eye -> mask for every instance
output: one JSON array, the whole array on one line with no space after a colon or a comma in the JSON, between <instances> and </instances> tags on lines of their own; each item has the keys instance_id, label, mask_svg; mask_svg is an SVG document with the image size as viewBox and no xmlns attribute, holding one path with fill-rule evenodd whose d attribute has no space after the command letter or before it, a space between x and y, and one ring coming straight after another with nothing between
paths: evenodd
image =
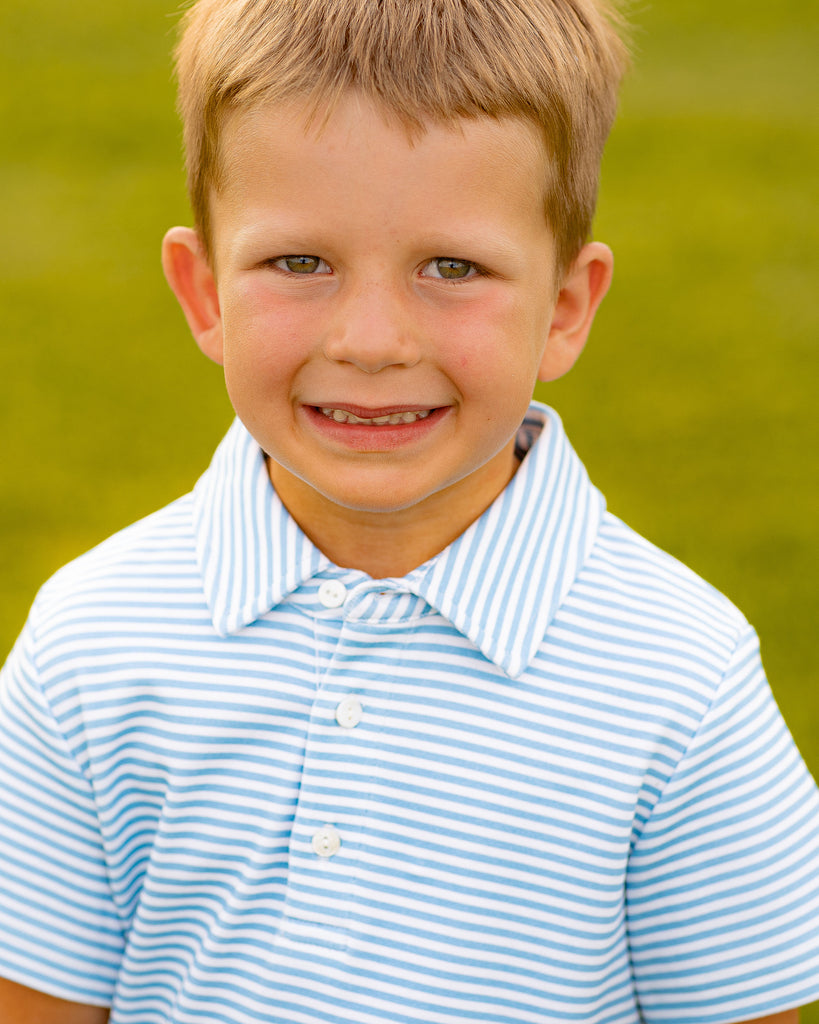
<instances>
[{"instance_id":1,"label":"eye","mask_svg":"<svg viewBox=\"0 0 819 1024\"><path fill-rule=\"evenodd\" d=\"M463 280L476 275L480 272L474 264L466 260L449 257L440 257L432 260L423 267L423 275L452 281Z\"/></svg>"},{"instance_id":2,"label":"eye","mask_svg":"<svg viewBox=\"0 0 819 1024\"><path fill-rule=\"evenodd\" d=\"M318 273L331 273L330 268L323 259L310 255L287 255L272 261L272 265L278 269L288 273L303 275L310 275Z\"/></svg>"}]
</instances>

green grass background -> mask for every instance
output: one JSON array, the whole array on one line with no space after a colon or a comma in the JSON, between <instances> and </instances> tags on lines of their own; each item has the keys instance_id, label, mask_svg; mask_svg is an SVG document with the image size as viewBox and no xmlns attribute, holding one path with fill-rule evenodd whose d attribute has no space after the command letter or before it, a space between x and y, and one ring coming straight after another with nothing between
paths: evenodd
<instances>
[{"instance_id":1,"label":"green grass background","mask_svg":"<svg viewBox=\"0 0 819 1024\"><path fill-rule=\"evenodd\" d=\"M819 42L819 7L808 0L666 0L634 7L635 61L605 161L596 236L611 243L618 260L614 284L582 361L569 377L538 392L561 411L578 450L613 511L727 592L759 629L771 683L810 768L819 776L819 693L816 670L819 488L817 484L817 251L816 170L819 158L815 56ZM0 422L3 438L0 475L0 657L12 646L38 585L56 568L112 532L190 489L232 417L218 371L197 352L161 276L158 244L167 225L188 222L169 58L176 18L169 0L114 3L109 0L4 0L0 20L0 236ZM819 1023L819 1006L802 1019Z\"/></svg>"}]
</instances>

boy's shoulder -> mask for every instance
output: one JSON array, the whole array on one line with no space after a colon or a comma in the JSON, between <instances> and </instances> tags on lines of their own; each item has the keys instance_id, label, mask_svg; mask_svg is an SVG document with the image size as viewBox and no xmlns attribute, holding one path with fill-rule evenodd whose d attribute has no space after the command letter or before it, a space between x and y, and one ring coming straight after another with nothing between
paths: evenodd
<instances>
[{"instance_id":1,"label":"boy's shoulder","mask_svg":"<svg viewBox=\"0 0 819 1024\"><path fill-rule=\"evenodd\" d=\"M669 651L701 652L702 657L717 667L733 652L740 640L753 632L745 616L728 597L682 562L647 539L607 510L601 518L596 541L575 583L573 598L594 618L611 622L637 644L643 643L648 647L664 647Z\"/></svg>"},{"instance_id":2,"label":"boy's shoulder","mask_svg":"<svg viewBox=\"0 0 819 1024\"><path fill-rule=\"evenodd\" d=\"M33 617L42 629L58 620L69 621L96 616L115 617L117 608L156 604L169 589L177 589L186 580L194 587L199 574L193 525L193 493L188 493L153 513L123 528L57 570L42 586L34 602Z\"/></svg>"},{"instance_id":3,"label":"boy's shoulder","mask_svg":"<svg viewBox=\"0 0 819 1024\"><path fill-rule=\"evenodd\" d=\"M221 621L215 623L222 588L242 575L242 566L255 578L255 566L268 560L263 552L247 548L265 532L263 524L271 517L273 501L262 452L236 419L219 444L210 463L191 491L160 509L127 526L62 567L41 587L32 607L24 634L40 650L64 653L77 637L144 635L172 633L181 646L213 631L225 634Z\"/></svg>"},{"instance_id":4,"label":"boy's shoulder","mask_svg":"<svg viewBox=\"0 0 819 1024\"><path fill-rule=\"evenodd\" d=\"M191 491L141 519L121 529L59 569L43 585L36 598L33 611L38 622L45 623L55 616L78 615L83 608L90 617L107 602L111 608L126 602L132 605L155 603L180 588L194 594L201 592L202 561L201 518L210 512L218 519L214 506L219 502L218 492L228 478L242 474L242 462L247 460L245 433L234 423L218 446L210 464Z\"/></svg>"},{"instance_id":5,"label":"boy's shoulder","mask_svg":"<svg viewBox=\"0 0 819 1024\"><path fill-rule=\"evenodd\" d=\"M594 553L614 581L620 581L626 595L631 585L658 595L675 595L685 604L704 605L713 614L733 620L738 617L744 622L743 615L723 593L678 558L654 543L607 509L602 518Z\"/></svg>"}]
</instances>

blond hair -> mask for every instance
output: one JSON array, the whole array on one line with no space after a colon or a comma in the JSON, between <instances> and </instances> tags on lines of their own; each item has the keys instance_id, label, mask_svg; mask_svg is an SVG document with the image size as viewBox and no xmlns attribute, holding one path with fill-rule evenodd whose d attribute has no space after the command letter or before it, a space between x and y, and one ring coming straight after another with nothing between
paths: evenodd
<instances>
[{"instance_id":1,"label":"blond hair","mask_svg":"<svg viewBox=\"0 0 819 1024\"><path fill-rule=\"evenodd\" d=\"M207 250L210 243L209 197L221 185L220 132L228 114L292 99L307 99L315 113L328 114L345 90L357 89L403 123L410 133L422 131L425 122L445 122L480 116L525 118L541 129L551 164L551 180L544 183L545 213L556 240L558 267L565 269L588 238L595 206L602 150L614 118L619 84L626 64L625 46L614 26L621 24L612 0L197 0L184 16L176 57L180 113L183 120L189 191L196 225Z\"/></svg>"}]
</instances>

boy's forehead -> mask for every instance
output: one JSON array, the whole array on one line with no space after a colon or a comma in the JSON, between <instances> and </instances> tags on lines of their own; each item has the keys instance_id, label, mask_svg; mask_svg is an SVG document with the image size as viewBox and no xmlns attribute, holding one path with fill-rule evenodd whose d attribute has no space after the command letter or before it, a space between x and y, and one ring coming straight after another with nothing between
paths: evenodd
<instances>
[{"instance_id":1,"label":"boy's forehead","mask_svg":"<svg viewBox=\"0 0 819 1024\"><path fill-rule=\"evenodd\" d=\"M233 111L227 114L220 133L219 160L221 165L218 186L226 184L236 163L236 159L277 139L304 140L317 153L332 153L353 142L361 144L373 126L388 131L398 149L413 150L433 132L442 148L461 149L468 137L484 131L488 137L508 136L520 162L528 162L537 168L539 183L545 190L550 173L551 162L543 132L533 121L516 116L498 118L487 115L455 117L443 121L421 113L414 122L409 122L386 104L374 101L354 90L346 90L333 102L318 102L308 95L293 98L284 102L260 102L246 109Z\"/></svg>"}]
</instances>

